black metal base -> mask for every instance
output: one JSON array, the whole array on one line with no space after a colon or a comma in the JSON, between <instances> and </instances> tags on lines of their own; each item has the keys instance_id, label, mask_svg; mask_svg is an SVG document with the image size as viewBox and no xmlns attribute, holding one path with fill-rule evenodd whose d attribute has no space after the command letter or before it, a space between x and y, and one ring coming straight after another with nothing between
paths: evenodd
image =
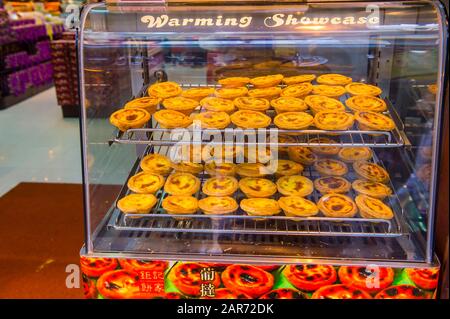
<instances>
[{"instance_id":1,"label":"black metal base","mask_svg":"<svg viewBox=\"0 0 450 319\"><path fill-rule=\"evenodd\" d=\"M80 117L80 106L78 105L61 105L61 107L64 119L65 118L76 118Z\"/></svg>"}]
</instances>

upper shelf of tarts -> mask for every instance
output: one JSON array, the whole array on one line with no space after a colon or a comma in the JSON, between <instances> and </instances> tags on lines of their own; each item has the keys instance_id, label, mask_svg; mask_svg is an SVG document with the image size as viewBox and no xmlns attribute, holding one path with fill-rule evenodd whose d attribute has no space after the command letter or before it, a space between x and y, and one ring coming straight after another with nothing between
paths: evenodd
<instances>
[{"instance_id":1,"label":"upper shelf of tarts","mask_svg":"<svg viewBox=\"0 0 450 319\"><path fill-rule=\"evenodd\" d=\"M169 132L174 129L183 128L192 131L199 131L207 133L224 133L226 129L235 128L245 129L248 136L250 129L275 130L281 135L287 135L292 138L281 141L271 141L266 145L295 146L327 146L321 138L332 136L335 142L343 146L396 147L408 144L401 129L402 125L389 103L379 97L383 91L376 86L352 81L350 77L337 74L325 74L316 78L315 75L307 74L290 77L276 74L253 78L235 77L220 79L217 86L203 86L181 85L174 82L160 82L152 85L148 88L145 96L129 101L124 107L111 115L110 122L118 128L119 132L112 142L123 143L163 145L172 145L180 141L167 139L160 135L158 139L153 139L153 134L141 134L144 133ZM157 124L149 128L152 117ZM227 130L227 134L233 134L231 130ZM234 131L235 135L242 131ZM311 84L315 80L317 84Z\"/></svg>"}]
</instances>

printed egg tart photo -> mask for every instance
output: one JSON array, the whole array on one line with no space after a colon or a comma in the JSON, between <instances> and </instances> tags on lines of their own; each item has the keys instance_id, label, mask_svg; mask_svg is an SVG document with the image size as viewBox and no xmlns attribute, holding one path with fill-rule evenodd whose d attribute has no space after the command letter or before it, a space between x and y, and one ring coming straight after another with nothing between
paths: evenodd
<instances>
[{"instance_id":1,"label":"printed egg tart photo","mask_svg":"<svg viewBox=\"0 0 450 319\"><path fill-rule=\"evenodd\" d=\"M280 207L284 212L286 216L295 217L308 217L317 215L319 211L315 203L311 201L300 196L284 196L286 197L281 197L278 201Z\"/></svg>"},{"instance_id":2,"label":"printed egg tart photo","mask_svg":"<svg viewBox=\"0 0 450 319\"><path fill-rule=\"evenodd\" d=\"M182 88L177 83L173 82L161 82L152 85L149 87L148 92L149 96L158 97L156 98L166 99L172 97L179 96L182 92Z\"/></svg>"},{"instance_id":3,"label":"printed egg tart photo","mask_svg":"<svg viewBox=\"0 0 450 319\"><path fill-rule=\"evenodd\" d=\"M181 96L187 98L192 99L198 101L209 96L213 95L214 92L214 88L210 88L206 87L207 88L198 87L200 88L192 88L182 91Z\"/></svg>"},{"instance_id":4,"label":"printed egg tart photo","mask_svg":"<svg viewBox=\"0 0 450 319\"><path fill-rule=\"evenodd\" d=\"M301 74L303 75L298 75L294 76L286 77L283 78L283 83L287 85L291 85L296 84L307 82L312 82L316 77L315 75L311 74Z\"/></svg>"},{"instance_id":5,"label":"printed egg tart photo","mask_svg":"<svg viewBox=\"0 0 450 319\"><path fill-rule=\"evenodd\" d=\"M331 98L337 99L341 96L346 93L346 91L344 87L335 85L326 85L320 84L318 85L314 85L312 88L312 94L325 96Z\"/></svg>"},{"instance_id":6,"label":"printed egg tart photo","mask_svg":"<svg viewBox=\"0 0 450 319\"><path fill-rule=\"evenodd\" d=\"M239 87L243 87L250 83L250 78L246 77L229 77L227 78L219 79L218 82L222 87L233 88Z\"/></svg>"},{"instance_id":7,"label":"printed egg tart photo","mask_svg":"<svg viewBox=\"0 0 450 319\"><path fill-rule=\"evenodd\" d=\"M207 111L191 115L191 119L193 120L194 124L198 121L201 127L207 129L224 129L229 126L231 122L230 117L226 112L218 111Z\"/></svg>"},{"instance_id":8,"label":"printed egg tart photo","mask_svg":"<svg viewBox=\"0 0 450 319\"><path fill-rule=\"evenodd\" d=\"M279 84L280 84L284 77L283 75L279 74L274 74L276 75L271 75L256 77L251 79L250 82L255 88L265 88L277 86Z\"/></svg>"},{"instance_id":9,"label":"printed egg tart photo","mask_svg":"<svg viewBox=\"0 0 450 319\"><path fill-rule=\"evenodd\" d=\"M284 176L279 178L276 183L277 187L279 193L286 196L298 196L305 197L309 195L313 192L314 188L312 181L306 177L298 175L292 175L290 176Z\"/></svg>"},{"instance_id":10,"label":"printed egg tart photo","mask_svg":"<svg viewBox=\"0 0 450 319\"><path fill-rule=\"evenodd\" d=\"M246 96L248 93L248 89L245 87L235 87L231 88L229 87L225 87L223 88L219 88L215 90L214 95L217 97L226 99L230 99L232 100L238 97Z\"/></svg>"},{"instance_id":11,"label":"printed egg tart photo","mask_svg":"<svg viewBox=\"0 0 450 319\"><path fill-rule=\"evenodd\" d=\"M337 218L349 218L353 217L357 214L358 210L357 206L353 200L349 197L345 195L341 194L333 193L329 193L321 197L317 203L319 209L326 217Z\"/></svg>"},{"instance_id":12,"label":"printed egg tart photo","mask_svg":"<svg viewBox=\"0 0 450 319\"><path fill-rule=\"evenodd\" d=\"M120 131L124 131L135 128L140 128L144 127L146 123L150 120L150 114L145 109L137 108L127 108L125 109L121 109L115 112L111 115L109 119L111 124L118 128Z\"/></svg>"},{"instance_id":13,"label":"printed egg tart photo","mask_svg":"<svg viewBox=\"0 0 450 319\"><path fill-rule=\"evenodd\" d=\"M325 111L326 112L344 112L346 111L345 107L339 100L325 96L319 95L310 95L304 98L305 102L311 110L314 115L319 112Z\"/></svg>"},{"instance_id":14,"label":"printed egg tart photo","mask_svg":"<svg viewBox=\"0 0 450 319\"><path fill-rule=\"evenodd\" d=\"M352 185L349 181L342 177L336 176L324 176L314 180L314 187L322 194L339 193L344 194L350 191Z\"/></svg>"},{"instance_id":15,"label":"printed egg tart photo","mask_svg":"<svg viewBox=\"0 0 450 319\"><path fill-rule=\"evenodd\" d=\"M230 118L232 123L239 127L244 129L253 128L264 128L270 125L271 121L270 117L262 113L257 111L247 110L241 110L232 114Z\"/></svg>"},{"instance_id":16,"label":"printed egg tart photo","mask_svg":"<svg viewBox=\"0 0 450 319\"><path fill-rule=\"evenodd\" d=\"M192 174L188 173L174 173L169 175L164 186L164 191L172 195L191 195L196 194L200 187L200 180Z\"/></svg>"},{"instance_id":17,"label":"printed egg tart photo","mask_svg":"<svg viewBox=\"0 0 450 319\"><path fill-rule=\"evenodd\" d=\"M149 114L153 114L162 100L161 98L155 97L146 96L140 98L134 99L126 103L124 106L125 109L130 109L135 108L142 109L146 110Z\"/></svg>"},{"instance_id":18,"label":"printed egg tart photo","mask_svg":"<svg viewBox=\"0 0 450 319\"><path fill-rule=\"evenodd\" d=\"M274 99L270 102L271 106L275 109L276 113L278 114L286 112L299 112L306 111L308 108L307 104L301 99L300 98L292 97L280 97L276 99Z\"/></svg>"},{"instance_id":19,"label":"printed egg tart photo","mask_svg":"<svg viewBox=\"0 0 450 319\"><path fill-rule=\"evenodd\" d=\"M202 187L202 192L209 196L229 196L235 193L239 186L237 179L231 176L216 176L210 178L206 180Z\"/></svg>"},{"instance_id":20,"label":"printed egg tart photo","mask_svg":"<svg viewBox=\"0 0 450 319\"><path fill-rule=\"evenodd\" d=\"M268 87L266 88L256 88L249 91L248 94L250 97L259 98L264 98L270 101L271 100L279 97L282 91L282 89L278 87Z\"/></svg>"},{"instance_id":21,"label":"printed egg tart photo","mask_svg":"<svg viewBox=\"0 0 450 319\"><path fill-rule=\"evenodd\" d=\"M303 83L291 85L282 90L281 94L279 94L283 97L290 97L303 98L310 94L313 89L312 83L306 82L304 83Z\"/></svg>"},{"instance_id":22,"label":"printed egg tart photo","mask_svg":"<svg viewBox=\"0 0 450 319\"><path fill-rule=\"evenodd\" d=\"M363 83L354 82L349 84L345 85L345 90L350 94L353 96L358 95L364 95L377 96L381 94L382 90L378 87L377 86Z\"/></svg>"},{"instance_id":23,"label":"printed egg tart photo","mask_svg":"<svg viewBox=\"0 0 450 319\"><path fill-rule=\"evenodd\" d=\"M270 104L268 100L263 98L253 97L239 97L233 100L236 107L240 110L251 110L263 112L269 109L270 108Z\"/></svg>"},{"instance_id":24,"label":"printed egg tart photo","mask_svg":"<svg viewBox=\"0 0 450 319\"><path fill-rule=\"evenodd\" d=\"M319 76L316 81L320 84L329 85L337 85L344 86L352 82L352 78L339 74L326 74Z\"/></svg>"},{"instance_id":25,"label":"printed egg tart photo","mask_svg":"<svg viewBox=\"0 0 450 319\"><path fill-rule=\"evenodd\" d=\"M203 99L200 102L201 107L209 111L219 112L220 111L224 112L228 114L232 114L235 110L235 106L233 101L221 98L215 97L207 97Z\"/></svg>"},{"instance_id":26,"label":"printed egg tart photo","mask_svg":"<svg viewBox=\"0 0 450 319\"><path fill-rule=\"evenodd\" d=\"M230 214L236 211L239 207L235 199L231 197L225 196L210 196L202 199L198 201L198 206L203 213L209 215L216 215L214 214L221 215Z\"/></svg>"},{"instance_id":27,"label":"printed egg tart photo","mask_svg":"<svg viewBox=\"0 0 450 319\"><path fill-rule=\"evenodd\" d=\"M277 186L271 181L267 179L254 177L248 177L242 178L239 182L239 187L242 192L249 198L267 198L273 196L277 191Z\"/></svg>"},{"instance_id":28,"label":"printed egg tart photo","mask_svg":"<svg viewBox=\"0 0 450 319\"><path fill-rule=\"evenodd\" d=\"M161 128L173 129L176 128L186 128L192 124L192 119L185 114L174 110L164 109L158 111L153 114L153 117L157 123L158 122Z\"/></svg>"}]
</instances>

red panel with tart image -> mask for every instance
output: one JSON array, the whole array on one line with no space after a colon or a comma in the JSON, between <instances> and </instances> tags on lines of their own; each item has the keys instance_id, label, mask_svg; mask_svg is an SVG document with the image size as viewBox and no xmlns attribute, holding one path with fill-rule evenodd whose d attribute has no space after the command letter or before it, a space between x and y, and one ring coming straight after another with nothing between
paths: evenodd
<instances>
[{"instance_id":1,"label":"red panel with tart image","mask_svg":"<svg viewBox=\"0 0 450 319\"><path fill-rule=\"evenodd\" d=\"M364 267L340 266L338 273L340 281L344 284L353 286L364 290L372 294L378 292L383 289L391 285L394 279L394 270L390 268L379 267L375 273L371 271L368 267Z\"/></svg>"},{"instance_id":2,"label":"red panel with tart image","mask_svg":"<svg viewBox=\"0 0 450 319\"><path fill-rule=\"evenodd\" d=\"M183 293L192 296L196 296L200 295L201 284L203 283L201 279L201 269L206 267L202 264L190 262L184 263L177 263L171 270L167 278ZM214 271L214 279L211 283L217 288L220 284L220 278L218 274Z\"/></svg>"},{"instance_id":3,"label":"red panel with tart image","mask_svg":"<svg viewBox=\"0 0 450 319\"><path fill-rule=\"evenodd\" d=\"M245 293L233 291L229 289L225 288L220 288L215 291L215 296L211 298L212 297L204 297L204 299L251 299L251 297L250 296L245 294Z\"/></svg>"},{"instance_id":4,"label":"red panel with tart image","mask_svg":"<svg viewBox=\"0 0 450 319\"><path fill-rule=\"evenodd\" d=\"M382 291L375 296L376 299L429 299L429 296L422 290L412 285L408 285L404 284L406 285L402 285L392 286L387 288Z\"/></svg>"},{"instance_id":5,"label":"red panel with tart image","mask_svg":"<svg viewBox=\"0 0 450 319\"><path fill-rule=\"evenodd\" d=\"M265 294L258 299L308 299L308 297L305 293L289 288L280 288L271 291Z\"/></svg>"},{"instance_id":6,"label":"red panel with tart image","mask_svg":"<svg viewBox=\"0 0 450 319\"><path fill-rule=\"evenodd\" d=\"M222 274L222 281L225 286L232 291L246 294L254 298L256 298L270 291L274 284L274 278L272 274L257 267L249 265L231 265L226 268Z\"/></svg>"},{"instance_id":7,"label":"red panel with tart image","mask_svg":"<svg viewBox=\"0 0 450 319\"><path fill-rule=\"evenodd\" d=\"M91 258L82 256L80 260L81 269L83 273L89 277L98 277L104 273L113 270L117 268L118 264L116 259L112 258Z\"/></svg>"},{"instance_id":8,"label":"red panel with tart image","mask_svg":"<svg viewBox=\"0 0 450 319\"><path fill-rule=\"evenodd\" d=\"M140 278L138 273L133 271L123 270L116 270L104 273L97 281L97 290L103 297L111 299L132 299L149 298L153 296L150 294L141 292L139 284Z\"/></svg>"},{"instance_id":9,"label":"red panel with tart image","mask_svg":"<svg viewBox=\"0 0 450 319\"><path fill-rule=\"evenodd\" d=\"M312 299L372 299L371 295L367 292L361 289L355 287L342 284L338 284L336 285L331 285L322 287L313 293Z\"/></svg>"},{"instance_id":10,"label":"red panel with tart image","mask_svg":"<svg viewBox=\"0 0 450 319\"><path fill-rule=\"evenodd\" d=\"M439 276L439 268L435 268L419 269L407 268L406 272L408 276L414 283L414 284L423 289L429 290L434 289L437 287Z\"/></svg>"},{"instance_id":11,"label":"red panel with tart image","mask_svg":"<svg viewBox=\"0 0 450 319\"><path fill-rule=\"evenodd\" d=\"M329 285L334 283L337 279L337 275L335 270L333 266L323 265L315 265L310 264L306 265L287 265L283 272L285 276L289 281L293 285L297 288L301 290L308 291L313 291L323 286Z\"/></svg>"},{"instance_id":12,"label":"red panel with tart image","mask_svg":"<svg viewBox=\"0 0 450 319\"><path fill-rule=\"evenodd\" d=\"M132 259L119 259L119 263L121 267L122 268L126 270L133 271L142 271L140 270L149 271L160 271L164 272L168 266L168 262L162 261L151 261Z\"/></svg>"}]
</instances>

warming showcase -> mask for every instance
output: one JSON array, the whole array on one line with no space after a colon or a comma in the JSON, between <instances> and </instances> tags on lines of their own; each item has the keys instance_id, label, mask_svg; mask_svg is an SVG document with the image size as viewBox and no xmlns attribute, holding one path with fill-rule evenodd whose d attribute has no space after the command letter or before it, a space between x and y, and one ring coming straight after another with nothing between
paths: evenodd
<instances>
[{"instance_id":1,"label":"warming showcase","mask_svg":"<svg viewBox=\"0 0 450 319\"><path fill-rule=\"evenodd\" d=\"M444 78L447 36L445 15L439 2L432 1L279 3L250 2L243 4L197 1L126 1L85 6L78 35L82 102L82 128L86 239L81 258L86 298L434 298L440 266L433 253L433 238Z\"/></svg>"}]
</instances>

